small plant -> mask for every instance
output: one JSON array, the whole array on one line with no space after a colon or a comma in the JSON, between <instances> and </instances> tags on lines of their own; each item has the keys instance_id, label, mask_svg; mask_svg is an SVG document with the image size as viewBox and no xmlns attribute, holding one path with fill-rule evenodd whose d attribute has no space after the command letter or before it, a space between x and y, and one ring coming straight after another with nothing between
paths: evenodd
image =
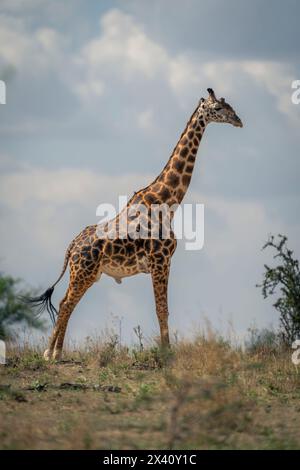
<instances>
[{"instance_id":1,"label":"small plant","mask_svg":"<svg viewBox=\"0 0 300 470\"><path fill-rule=\"evenodd\" d=\"M38 351L27 351L20 359L17 363L17 367L21 370L27 369L32 371L39 370L43 370L47 369L47 364L44 359Z\"/></svg>"},{"instance_id":2,"label":"small plant","mask_svg":"<svg viewBox=\"0 0 300 470\"><path fill-rule=\"evenodd\" d=\"M168 364L170 360L173 356L173 350L165 350L157 346L153 346L152 348L146 349L142 351L133 349L132 353L134 360L133 367L140 369L158 369L162 368Z\"/></svg>"},{"instance_id":3,"label":"small plant","mask_svg":"<svg viewBox=\"0 0 300 470\"><path fill-rule=\"evenodd\" d=\"M253 353L268 353L277 351L280 346L280 339L275 331L265 328L261 330L255 327L250 327L252 328L248 328L249 337L245 341L245 347L248 352Z\"/></svg>"},{"instance_id":4,"label":"small plant","mask_svg":"<svg viewBox=\"0 0 300 470\"><path fill-rule=\"evenodd\" d=\"M299 261L294 258L292 250L288 249L287 244L287 237L279 234L277 242L274 236L270 237L263 247L263 249L270 247L276 251L272 259L278 260L279 264L275 267L264 266L265 270L263 282L256 287L261 287L264 298L274 295L279 289L279 296L274 304L275 309L280 313L280 331L279 335L285 344L290 344L300 337L300 278Z\"/></svg>"},{"instance_id":5,"label":"small plant","mask_svg":"<svg viewBox=\"0 0 300 470\"><path fill-rule=\"evenodd\" d=\"M99 363L100 367L106 367L115 359L117 352L117 347L119 343L119 340L118 335L112 334L109 339L109 341L105 344L103 349L100 352Z\"/></svg>"},{"instance_id":6,"label":"small plant","mask_svg":"<svg viewBox=\"0 0 300 470\"><path fill-rule=\"evenodd\" d=\"M142 383L139 388L136 398L137 401L139 402L143 402L143 401L147 402L151 401L151 400L153 396L153 391L152 386L146 383Z\"/></svg>"},{"instance_id":7,"label":"small plant","mask_svg":"<svg viewBox=\"0 0 300 470\"><path fill-rule=\"evenodd\" d=\"M135 334L136 335L138 340L139 350L141 353L144 349L143 338L144 340L144 338L140 325L137 325L137 326L133 328L133 330Z\"/></svg>"},{"instance_id":8,"label":"small plant","mask_svg":"<svg viewBox=\"0 0 300 470\"><path fill-rule=\"evenodd\" d=\"M36 391L41 392L41 391L45 391L47 388L48 383L45 381L38 380L34 380L28 388L28 390Z\"/></svg>"}]
</instances>

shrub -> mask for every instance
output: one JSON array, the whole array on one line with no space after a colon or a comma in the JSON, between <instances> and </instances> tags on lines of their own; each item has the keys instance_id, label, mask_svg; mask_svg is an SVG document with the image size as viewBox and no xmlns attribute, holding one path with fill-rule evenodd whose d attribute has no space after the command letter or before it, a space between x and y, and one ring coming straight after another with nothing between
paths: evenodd
<instances>
[{"instance_id":1,"label":"shrub","mask_svg":"<svg viewBox=\"0 0 300 470\"><path fill-rule=\"evenodd\" d=\"M279 234L277 242L272 235L263 247L264 250L269 247L274 249L275 253L273 259L280 262L277 266L273 267L265 266L265 271L262 284L256 286L262 288L262 293L265 298L278 294L278 298L273 305L280 315L280 330L279 334L281 338L285 343L289 344L300 337L300 278L299 261L293 257L293 251L287 247L287 237Z\"/></svg>"}]
</instances>

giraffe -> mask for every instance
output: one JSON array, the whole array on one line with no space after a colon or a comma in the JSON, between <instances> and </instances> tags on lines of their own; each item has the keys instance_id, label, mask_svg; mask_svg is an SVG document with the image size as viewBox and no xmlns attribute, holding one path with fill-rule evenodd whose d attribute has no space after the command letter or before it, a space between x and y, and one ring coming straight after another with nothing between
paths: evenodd
<instances>
[{"instance_id":1,"label":"giraffe","mask_svg":"<svg viewBox=\"0 0 300 470\"><path fill-rule=\"evenodd\" d=\"M40 296L26 299L30 304L39 307L39 312L46 308L49 313L54 326L49 342L48 348L44 353L44 358L59 360L61 357L64 339L68 321L75 307L89 288L105 274L114 278L118 284L123 278L141 273L151 274L162 348L170 345L169 339L168 318L168 282L171 260L176 248L177 243L176 238L172 230L167 238L161 237L161 232L164 222L161 217L157 221L159 228L159 236L155 238L147 237L135 237L129 232L121 237L117 231L117 236L108 237L107 233L112 232L105 223L106 237L100 237L97 225L87 226L70 244L66 252L62 271L57 281ZM135 205L143 205L148 210L139 219L139 228L148 228L152 204L164 204L171 208L171 218L174 214L172 209L181 203L190 183L200 142L207 125L212 122L229 123L236 127L243 127L242 122L233 109L223 98L217 99L213 90L208 88L208 97L200 99L170 157L162 171L152 183L134 194L123 211L120 212L114 220L114 227L121 227L120 221L124 210L129 210ZM70 274L69 284L65 295L61 301L57 312L51 301L51 296L56 285L62 278L69 264ZM133 220L126 211L127 222Z\"/></svg>"}]
</instances>

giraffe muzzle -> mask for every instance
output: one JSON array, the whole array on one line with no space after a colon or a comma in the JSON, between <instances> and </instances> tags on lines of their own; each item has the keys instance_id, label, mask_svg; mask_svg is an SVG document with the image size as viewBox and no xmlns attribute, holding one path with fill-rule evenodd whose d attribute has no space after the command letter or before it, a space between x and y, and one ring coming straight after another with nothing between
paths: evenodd
<instances>
[{"instance_id":1,"label":"giraffe muzzle","mask_svg":"<svg viewBox=\"0 0 300 470\"><path fill-rule=\"evenodd\" d=\"M238 116L235 116L235 117L232 123L235 127L239 127L242 128L243 126L243 124L241 120Z\"/></svg>"}]
</instances>

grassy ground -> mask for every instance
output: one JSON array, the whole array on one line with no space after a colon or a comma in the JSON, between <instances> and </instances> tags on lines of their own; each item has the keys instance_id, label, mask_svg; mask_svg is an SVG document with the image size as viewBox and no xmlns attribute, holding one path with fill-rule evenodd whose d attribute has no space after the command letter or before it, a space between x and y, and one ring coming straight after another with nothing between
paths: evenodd
<instances>
[{"instance_id":1,"label":"grassy ground","mask_svg":"<svg viewBox=\"0 0 300 470\"><path fill-rule=\"evenodd\" d=\"M7 366L0 366L0 448L5 449L191 449L300 449L300 370L291 362L291 351L276 350L261 347L249 353L233 348L214 334L207 338L200 336L191 343L182 342L175 345L169 354L164 354L155 346L144 351L120 349L114 341L107 342L91 341L80 351L66 352L64 363L45 363L38 348L11 349L8 354L9 360Z\"/></svg>"}]
</instances>

